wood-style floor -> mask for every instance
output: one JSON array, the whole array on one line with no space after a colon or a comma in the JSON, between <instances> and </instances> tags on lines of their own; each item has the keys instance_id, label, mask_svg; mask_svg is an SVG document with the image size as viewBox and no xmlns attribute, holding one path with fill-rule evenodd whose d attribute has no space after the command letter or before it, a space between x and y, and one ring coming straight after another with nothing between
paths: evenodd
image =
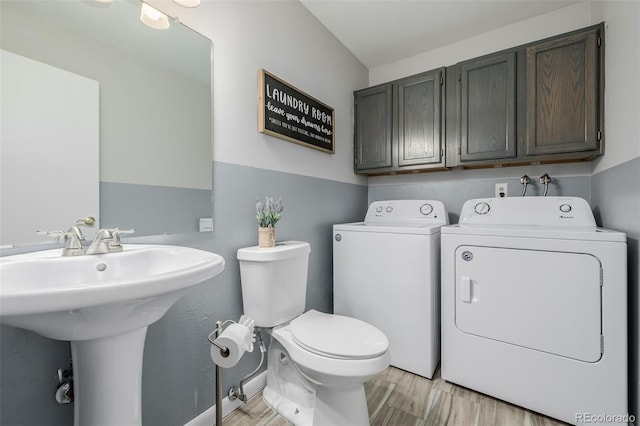
<instances>
[{"instance_id":1,"label":"wood-style floor","mask_svg":"<svg viewBox=\"0 0 640 426\"><path fill-rule=\"evenodd\" d=\"M390 366L380 375L365 385L371 425L408 426L430 426L434 425L465 426L559 426L566 424L558 421L504 402L445 381L439 377L439 369L432 380L421 377ZM283 426L289 424L286 420L271 410L262 399L262 393L259 393L249 401L223 419L223 426Z\"/></svg>"}]
</instances>

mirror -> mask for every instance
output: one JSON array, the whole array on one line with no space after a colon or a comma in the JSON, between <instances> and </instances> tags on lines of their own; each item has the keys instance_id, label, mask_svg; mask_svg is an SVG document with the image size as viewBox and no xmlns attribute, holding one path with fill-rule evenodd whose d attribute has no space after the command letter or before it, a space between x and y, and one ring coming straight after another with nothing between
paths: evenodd
<instances>
[{"instance_id":1,"label":"mirror","mask_svg":"<svg viewBox=\"0 0 640 426\"><path fill-rule=\"evenodd\" d=\"M211 71L212 45L210 40L170 18L170 29L154 30L139 21L141 2L137 0L118 0L111 3L103 3L93 0L72 0L57 2L42 0L1 0L0 5L0 48L7 51L95 80L99 85L99 181L100 212L75 212L68 223L60 223L59 228L69 226L77 219L87 216L98 216L100 227L136 228L135 236L199 231L200 218L212 217L212 140ZM82 162L82 153L75 150L68 155L75 162ZM33 200L43 216L54 206L44 206ZM60 204L64 205L66 197L79 195L66 193L61 187ZM47 180L52 176L42 175L38 179Z\"/></svg>"}]
</instances>

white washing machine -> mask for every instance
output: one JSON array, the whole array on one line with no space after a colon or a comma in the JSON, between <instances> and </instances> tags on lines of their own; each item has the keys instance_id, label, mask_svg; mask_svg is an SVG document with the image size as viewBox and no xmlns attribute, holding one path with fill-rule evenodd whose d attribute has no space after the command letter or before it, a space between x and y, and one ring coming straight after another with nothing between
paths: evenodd
<instances>
[{"instance_id":1,"label":"white washing machine","mask_svg":"<svg viewBox=\"0 0 640 426\"><path fill-rule=\"evenodd\" d=\"M391 365L428 378L432 377L440 359L439 289L440 275L440 228L448 223L448 215L442 202L430 200L394 200L373 202L369 207L364 222L333 225L333 238L334 313L358 318L369 323L383 331L389 340Z\"/></svg>"},{"instance_id":2,"label":"white washing machine","mask_svg":"<svg viewBox=\"0 0 640 426\"><path fill-rule=\"evenodd\" d=\"M584 199L572 197L513 197L469 200L463 205L459 225L442 227L442 357L441 374L444 379L572 424L627 424L628 418L626 235L622 233L597 228L589 205Z\"/></svg>"}]
</instances>

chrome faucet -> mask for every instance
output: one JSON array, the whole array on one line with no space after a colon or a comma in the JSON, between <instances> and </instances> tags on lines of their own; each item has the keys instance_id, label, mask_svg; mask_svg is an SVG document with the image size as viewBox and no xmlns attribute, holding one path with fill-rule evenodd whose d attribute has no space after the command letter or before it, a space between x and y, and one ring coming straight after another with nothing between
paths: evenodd
<instances>
[{"instance_id":1,"label":"chrome faucet","mask_svg":"<svg viewBox=\"0 0 640 426\"><path fill-rule=\"evenodd\" d=\"M100 229L94 239L85 252L86 255L100 254L121 252L123 248L122 247L120 237L121 234L129 234L134 233L134 229L126 230L122 230L118 228L112 229Z\"/></svg>"},{"instance_id":2,"label":"chrome faucet","mask_svg":"<svg viewBox=\"0 0 640 426\"><path fill-rule=\"evenodd\" d=\"M57 238L57 241L63 241L66 243L62 253L63 256L76 256L85 254L81 243L85 240L85 238L81 230L78 226L74 225L66 232L62 231L48 231L38 230L37 233Z\"/></svg>"},{"instance_id":3,"label":"chrome faucet","mask_svg":"<svg viewBox=\"0 0 640 426\"><path fill-rule=\"evenodd\" d=\"M78 225L94 226L95 220L92 216L87 218L78 220L75 225L71 226L67 232L61 231L48 231L38 230L37 233L57 238L58 242L63 241L66 243L61 256L72 256L100 254L121 252L123 249L121 244L120 235L134 233L134 229L126 230L122 230L117 227L112 229L100 229L97 233L94 239L86 250L82 247L82 242L86 240L82 231Z\"/></svg>"},{"instance_id":4,"label":"chrome faucet","mask_svg":"<svg viewBox=\"0 0 640 426\"><path fill-rule=\"evenodd\" d=\"M85 253L88 255L109 253L109 249L108 244L110 244L113 238L113 234L111 230L107 229L100 229L95 236L94 239L87 249Z\"/></svg>"},{"instance_id":5,"label":"chrome faucet","mask_svg":"<svg viewBox=\"0 0 640 426\"><path fill-rule=\"evenodd\" d=\"M82 243L85 239L85 238L80 228L76 225L74 225L64 234L66 245L63 251L63 256L72 256L83 255L84 251L82 247Z\"/></svg>"}]
</instances>

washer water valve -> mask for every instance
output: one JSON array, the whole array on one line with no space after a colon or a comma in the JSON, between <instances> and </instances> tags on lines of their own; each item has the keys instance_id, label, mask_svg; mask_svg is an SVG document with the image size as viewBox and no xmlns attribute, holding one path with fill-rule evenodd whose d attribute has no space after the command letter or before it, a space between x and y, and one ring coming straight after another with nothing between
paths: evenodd
<instances>
[{"instance_id":1,"label":"washer water valve","mask_svg":"<svg viewBox=\"0 0 640 426\"><path fill-rule=\"evenodd\" d=\"M520 178L520 182L523 186L522 196L524 197L526 193L527 187L528 184L531 183L531 179L525 174Z\"/></svg>"},{"instance_id":2,"label":"washer water valve","mask_svg":"<svg viewBox=\"0 0 640 426\"><path fill-rule=\"evenodd\" d=\"M546 172L544 175L539 178L540 184L541 182L544 186L544 191L543 196L547 196L548 190L548 186L552 179Z\"/></svg>"}]
</instances>

